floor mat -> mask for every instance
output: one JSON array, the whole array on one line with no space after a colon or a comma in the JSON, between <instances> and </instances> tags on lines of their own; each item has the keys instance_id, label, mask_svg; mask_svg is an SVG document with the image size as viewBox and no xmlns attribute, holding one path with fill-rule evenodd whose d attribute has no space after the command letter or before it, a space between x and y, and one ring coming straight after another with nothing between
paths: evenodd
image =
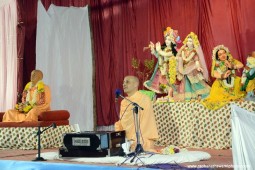
<instances>
[{"instance_id":1,"label":"floor mat","mask_svg":"<svg viewBox=\"0 0 255 170\"><path fill-rule=\"evenodd\" d=\"M50 152L42 153L41 156L42 157L48 160L64 160L80 162L93 163L109 163L119 165L123 164L132 165L140 165L138 166L144 165L157 164L170 163L174 164L177 163L194 162L203 160L207 160L211 158L211 156L209 153L200 151L185 151L187 152L182 152L171 155L153 154L145 154L143 153L138 156L134 157L122 157L118 156L106 157L95 158L87 157L80 157L70 158L64 157L66 158L61 158L59 157L58 152Z\"/></svg>"}]
</instances>

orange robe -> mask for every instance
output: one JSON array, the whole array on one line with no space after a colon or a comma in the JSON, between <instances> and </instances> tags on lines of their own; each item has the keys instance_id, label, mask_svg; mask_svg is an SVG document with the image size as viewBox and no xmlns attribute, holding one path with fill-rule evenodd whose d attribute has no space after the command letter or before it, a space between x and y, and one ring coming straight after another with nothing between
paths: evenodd
<instances>
[{"instance_id":1,"label":"orange robe","mask_svg":"<svg viewBox=\"0 0 255 170\"><path fill-rule=\"evenodd\" d=\"M145 109L143 110L139 110L138 114L139 118L140 130L140 142L142 145L144 150L149 151L153 150L154 146L154 142L158 139L158 133L156 124L155 117L153 110L153 104L149 97L141 92L137 91L135 94L130 97L127 97L128 99ZM126 134L126 138L129 140L135 141L131 146L131 149L134 150L136 145L136 139L135 123L134 119L133 110L134 106L128 101L124 99L123 99L121 103L120 114L120 119L119 121L115 123L115 131L125 130Z\"/></svg>"},{"instance_id":2,"label":"orange robe","mask_svg":"<svg viewBox=\"0 0 255 170\"><path fill-rule=\"evenodd\" d=\"M50 110L51 95L49 87L46 85L44 85L45 98L45 102L42 104L34 106L28 113L21 113L17 110L13 109L6 111L3 117L3 122L15 122L32 121L38 121L38 115L42 112ZM32 99L33 94L35 90L38 90L35 88L33 89L31 89L30 94L31 95L30 99ZM37 101L39 101L39 95L37 95Z\"/></svg>"}]
</instances>

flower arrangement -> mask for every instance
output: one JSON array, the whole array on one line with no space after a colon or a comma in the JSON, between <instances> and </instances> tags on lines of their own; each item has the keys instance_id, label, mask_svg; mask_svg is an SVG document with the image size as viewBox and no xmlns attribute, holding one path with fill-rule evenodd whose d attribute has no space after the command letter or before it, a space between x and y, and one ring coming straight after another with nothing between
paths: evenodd
<instances>
[{"instance_id":1,"label":"flower arrangement","mask_svg":"<svg viewBox=\"0 0 255 170\"><path fill-rule=\"evenodd\" d=\"M16 104L15 109L23 113L27 113L33 108L32 104L31 106L29 102L25 102L27 103L20 103Z\"/></svg>"},{"instance_id":2,"label":"flower arrangement","mask_svg":"<svg viewBox=\"0 0 255 170\"><path fill-rule=\"evenodd\" d=\"M160 86L160 90L161 88L164 92L166 90L167 86L166 84L160 84L159 88Z\"/></svg>"},{"instance_id":3,"label":"flower arrangement","mask_svg":"<svg viewBox=\"0 0 255 170\"><path fill-rule=\"evenodd\" d=\"M172 145L171 145L167 147L165 147L165 148L161 150L162 154L168 155L178 153L180 152L180 149Z\"/></svg>"},{"instance_id":4,"label":"flower arrangement","mask_svg":"<svg viewBox=\"0 0 255 170\"><path fill-rule=\"evenodd\" d=\"M36 85L34 86L38 89L34 91L32 98L31 99L30 91L32 87L32 82L27 83L24 89L25 95L26 95L26 99L25 103L22 102L15 105L15 109L19 111L24 113L28 113L36 104L36 100L37 100L38 93L40 93L44 92L44 85L43 81L38 81Z\"/></svg>"},{"instance_id":5,"label":"flower arrangement","mask_svg":"<svg viewBox=\"0 0 255 170\"><path fill-rule=\"evenodd\" d=\"M162 149L161 148L161 153L167 155L175 154L180 152L187 151L187 149L180 149L180 148L173 145L171 145L166 147Z\"/></svg>"},{"instance_id":6,"label":"flower arrangement","mask_svg":"<svg viewBox=\"0 0 255 170\"><path fill-rule=\"evenodd\" d=\"M151 74L153 72L154 66L154 61L153 59L149 60L150 59L145 59L143 63L141 64L140 60L134 57L132 59L132 66L134 70L135 70L138 77L141 82L143 82L148 79L148 78Z\"/></svg>"}]
</instances>

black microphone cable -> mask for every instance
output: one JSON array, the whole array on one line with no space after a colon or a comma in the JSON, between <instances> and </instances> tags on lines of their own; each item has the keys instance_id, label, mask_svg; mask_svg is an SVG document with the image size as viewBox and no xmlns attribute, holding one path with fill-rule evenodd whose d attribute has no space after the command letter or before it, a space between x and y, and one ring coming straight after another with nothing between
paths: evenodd
<instances>
[{"instance_id":1,"label":"black microphone cable","mask_svg":"<svg viewBox=\"0 0 255 170\"><path fill-rule=\"evenodd\" d=\"M132 103L130 103L126 108L123 113L120 119L119 120L119 121L122 120L122 119L128 108Z\"/></svg>"}]
</instances>

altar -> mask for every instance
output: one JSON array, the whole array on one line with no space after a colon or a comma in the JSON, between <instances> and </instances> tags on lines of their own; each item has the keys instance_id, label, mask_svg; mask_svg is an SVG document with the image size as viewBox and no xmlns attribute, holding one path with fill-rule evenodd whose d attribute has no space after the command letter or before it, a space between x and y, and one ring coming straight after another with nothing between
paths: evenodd
<instances>
[{"instance_id":1,"label":"altar","mask_svg":"<svg viewBox=\"0 0 255 170\"><path fill-rule=\"evenodd\" d=\"M37 135L38 131L38 127L7 127L3 128L0 128L0 149L20 149L29 150L38 149L38 139ZM46 131L42 134L41 135L41 149L52 148L58 148L62 146L63 144L63 135L64 133L68 133L73 131L71 126L69 125L64 125L60 126L57 126L55 129L51 128ZM48 127L41 127L41 130L43 130Z\"/></svg>"},{"instance_id":2,"label":"altar","mask_svg":"<svg viewBox=\"0 0 255 170\"><path fill-rule=\"evenodd\" d=\"M155 145L162 146L173 145L181 147L192 148L201 148L224 149L231 148L231 143L232 139L231 132L231 112L230 105L234 104L238 106L251 112L255 112L255 102L249 101L244 101L242 102L233 102L215 111L209 110L202 105L198 102L187 102L165 103L155 103L153 106L155 114L156 121L159 134L159 138Z\"/></svg>"}]
</instances>

